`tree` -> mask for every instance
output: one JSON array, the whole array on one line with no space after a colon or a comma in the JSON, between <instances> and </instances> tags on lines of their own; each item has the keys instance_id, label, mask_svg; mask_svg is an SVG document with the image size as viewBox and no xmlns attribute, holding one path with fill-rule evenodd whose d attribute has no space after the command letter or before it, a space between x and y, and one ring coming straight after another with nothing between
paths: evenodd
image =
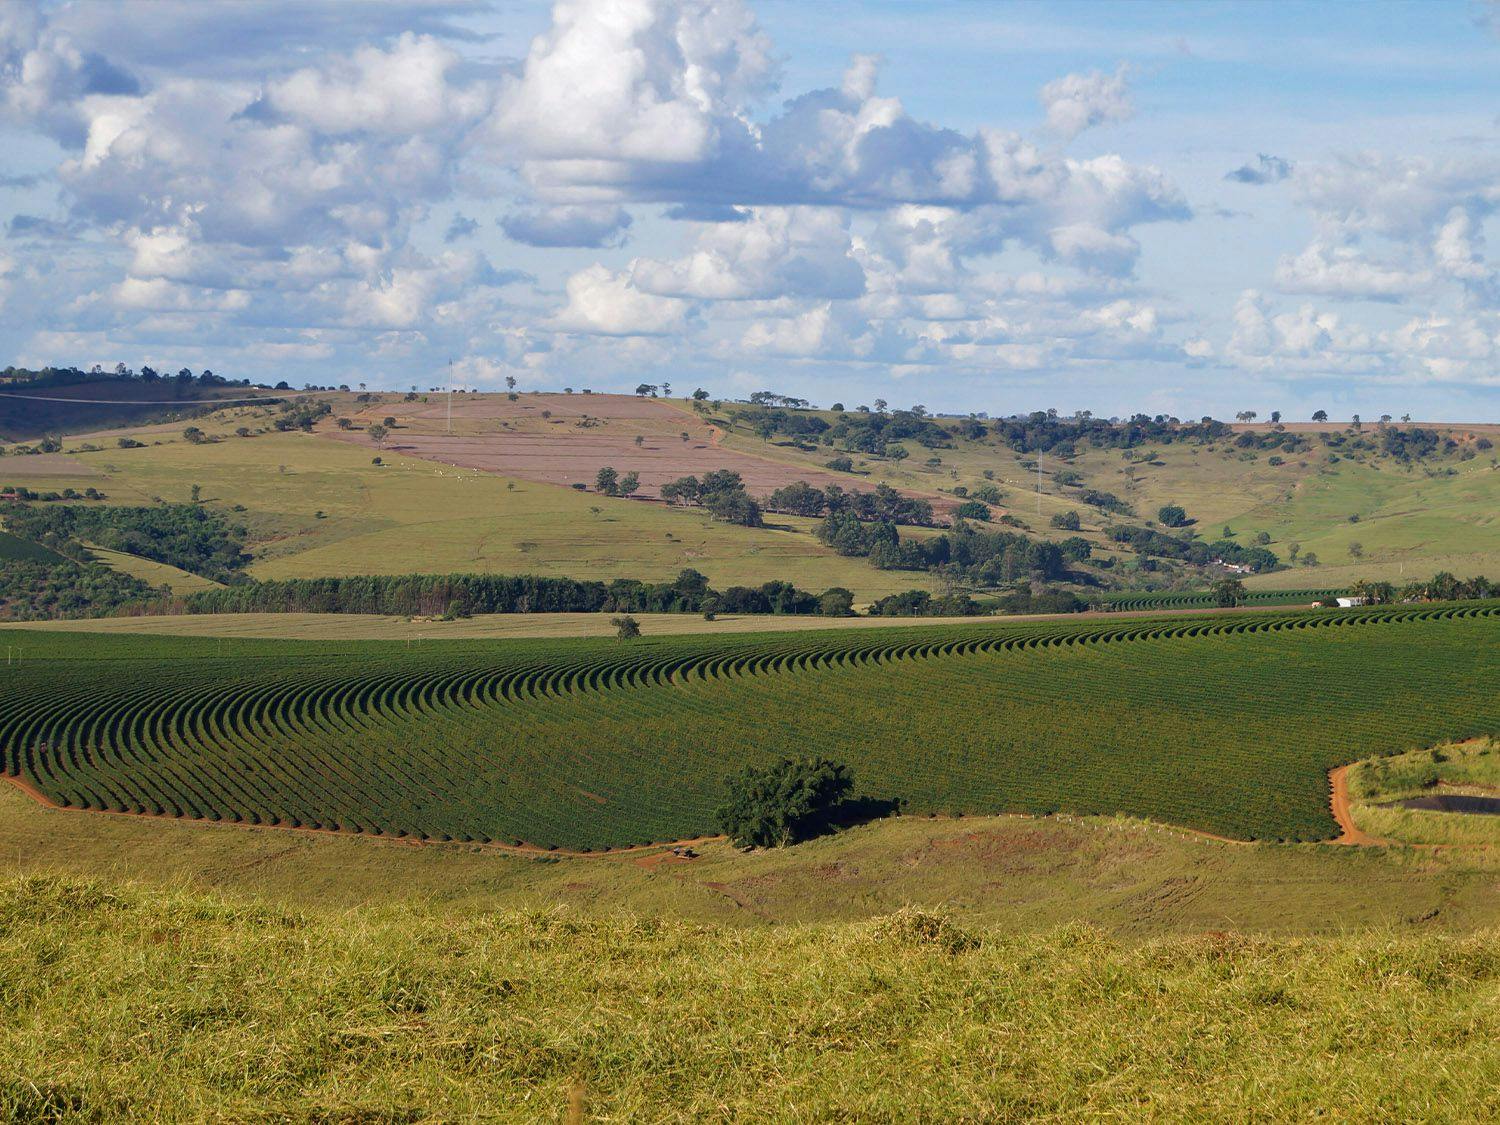
<instances>
[{"instance_id":1,"label":"tree","mask_svg":"<svg viewBox=\"0 0 1500 1125\"><path fill-rule=\"evenodd\" d=\"M765 768L750 766L726 779L726 800L716 811L718 825L738 847L773 847L794 844L825 827L854 786L848 766L824 757L806 757L797 759L785 758Z\"/></svg>"},{"instance_id":2,"label":"tree","mask_svg":"<svg viewBox=\"0 0 1500 1125\"><path fill-rule=\"evenodd\" d=\"M1168 504L1161 507L1158 512L1158 519L1164 526L1174 528L1183 526L1186 522L1187 516L1184 508L1175 504Z\"/></svg>"},{"instance_id":3,"label":"tree","mask_svg":"<svg viewBox=\"0 0 1500 1125\"><path fill-rule=\"evenodd\" d=\"M649 395L655 396L657 389L656 385L640 383L635 390L635 394L640 397L645 397Z\"/></svg>"},{"instance_id":4,"label":"tree","mask_svg":"<svg viewBox=\"0 0 1500 1125\"><path fill-rule=\"evenodd\" d=\"M383 441L387 435L387 429L384 425L378 424L372 424L367 428L367 432L371 439L378 443Z\"/></svg>"},{"instance_id":5,"label":"tree","mask_svg":"<svg viewBox=\"0 0 1500 1125\"><path fill-rule=\"evenodd\" d=\"M1362 431L1363 425L1359 414L1353 414L1351 420L1352 426L1355 431Z\"/></svg>"},{"instance_id":6,"label":"tree","mask_svg":"<svg viewBox=\"0 0 1500 1125\"><path fill-rule=\"evenodd\" d=\"M350 430L354 424L349 417L340 417L336 419L336 423L339 429L344 430Z\"/></svg>"},{"instance_id":7,"label":"tree","mask_svg":"<svg viewBox=\"0 0 1500 1125\"><path fill-rule=\"evenodd\" d=\"M1348 545L1347 551L1350 556L1354 558L1359 558L1363 556L1363 545L1358 541L1351 541Z\"/></svg>"},{"instance_id":8,"label":"tree","mask_svg":"<svg viewBox=\"0 0 1500 1125\"><path fill-rule=\"evenodd\" d=\"M845 617L853 615L853 595L850 590L840 587L834 587L824 592L819 601L819 613L824 616L833 617Z\"/></svg>"},{"instance_id":9,"label":"tree","mask_svg":"<svg viewBox=\"0 0 1500 1125\"><path fill-rule=\"evenodd\" d=\"M617 494L626 498L636 492L639 487L639 478L636 472L632 471L626 473L619 481L617 487Z\"/></svg>"},{"instance_id":10,"label":"tree","mask_svg":"<svg viewBox=\"0 0 1500 1125\"><path fill-rule=\"evenodd\" d=\"M898 462L909 458L909 453L902 445L894 445L887 448L886 456L890 459Z\"/></svg>"},{"instance_id":11,"label":"tree","mask_svg":"<svg viewBox=\"0 0 1500 1125\"><path fill-rule=\"evenodd\" d=\"M203 430L196 426L189 426L183 430L183 436L190 444L201 444L206 440L206 436Z\"/></svg>"},{"instance_id":12,"label":"tree","mask_svg":"<svg viewBox=\"0 0 1500 1125\"><path fill-rule=\"evenodd\" d=\"M618 473L613 467L603 467L596 473L595 487L598 492L611 496L617 495L618 490Z\"/></svg>"},{"instance_id":13,"label":"tree","mask_svg":"<svg viewBox=\"0 0 1500 1125\"><path fill-rule=\"evenodd\" d=\"M1277 409L1270 414L1270 419L1273 424L1279 424L1283 413Z\"/></svg>"},{"instance_id":14,"label":"tree","mask_svg":"<svg viewBox=\"0 0 1500 1125\"><path fill-rule=\"evenodd\" d=\"M392 416L388 416L384 418L382 423L388 430L396 428L397 424L396 418Z\"/></svg>"},{"instance_id":15,"label":"tree","mask_svg":"<svg viewBox=\"0 0 1500 1125\"><path fill-rule=\"evenodd\" d=\"M874 400L874 408L877 414L884 414L887 408L887 401L883 399L878 398Z\"/></svg>"},{"instance_id":16,"label":"tree","mask_svg":"<svg viewBox=\"0 0 1500 1125\"><path fill-rule=\"evenodd\" d=\"M1051 526L1059 529L1077 531L1082 527L1079 515L1074 509L1066 512L1052 515L1050 522Z\"/></svg>"},{"instance_id":17,"label":"tree","mask_svg":"<svg viewBox=\"0 0 1500 1125\"><path fill-rule=\"evenodd\" d=\"M692 399L697 402L702 402L706 400L710 397L708 392L704 389L700 387L695 390L692 394Z\"/></svg>"},{"instance_id":18,"label":"tree","mask_svg":"<svg viewBox=\"0 0 1500 1125\"><path fill-rule=\"evenodd\" d=\"M514 376L509 375L505 377L505 381L508 391L513 391L517 383L517 381Z\"/></svg>"},{"instance_id":19,"label":"tree","mask_svg":"<svg viewBox=\"0 0 1500 1125\"><path fill-rule=\"evenodd\" d=\"M616 637L623 641L634 639L641 636L641 631L639 623L631 614L613 616L610 623L616 629Z\"/></svg>"},{"instance_id":20,"label":"tree","mask_svg":"<svg viewBox=\"0 0 1500 1125\"><path fill-rule=\"evenodd\" d=\"M196 504L200 502L202 489L200 484L194 483L190 489L190 498L192 503Z\"/></svg>"},{"instance_id":21,"label":"tree","mask_svg":"<svg viewBox=\"0 0 1500 1125\"><path fill-rule=\"evenodd\" d=\"M1257 412L1252 410L1240 411L1236 413L1236 420L1242 423L1247 423L1253 421L1257 416Z\"/></svg>"},{"instance_id":22,"label":"tree","mask_svg":"<svg viewBox=\"0 0 1500 1125\"><path fill-rule=\"evenodd\" d=\"M1242 604L1246 601L1247 592L1243 582L1237 578L1225 577L1214 582L1211 588L1211 592L1217 605L1221 607L1234 607Z\"/></svg>"},{"instance_id":23,"label":"tree","mask_svg":"<svg viewBox=\"0 0 1500 1125\"><path fill-rule=\"evenodd\" d=\"M1328 421L1328 411L1319 409L1312 416L1312 421L1319 423L1324 423Z\"/></svg>"},{"instance_id":24,"label":"tree","mask_svg":"<svg viewBox=\"0 0 1500 1125\"><path fill-rule=\"evenodd\" d=\"M636 435L634 439L634 443L638 448L643 446L645 438L641 435Z\"/></svg>"}]
</instances>

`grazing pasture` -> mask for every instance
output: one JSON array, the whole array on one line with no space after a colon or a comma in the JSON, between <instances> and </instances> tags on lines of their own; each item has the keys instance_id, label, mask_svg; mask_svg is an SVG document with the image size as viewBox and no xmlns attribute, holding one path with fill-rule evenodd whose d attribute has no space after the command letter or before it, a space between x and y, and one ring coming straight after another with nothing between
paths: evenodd
<instances>
[{"instance_id":1,"label":"grazing pasture","mask_svg":"<svg viewBox=\"0 0 1500 1125\"><path fill-rule=\"evenodd\" d=\"M849 762L865 795L921 812L1134 814L1240 839L1319 839L1333 835L1326 771L1345 761L1500 729L1494 669L1500 662L1500 605L1273 613L1117 622L1044 622L725 637L427 644L288 642L10 632L27 646L0 702L0 741L5 770L65 807L416 837L592 850L711 833L724 776L743 765L803 751L828 754Z\"/></svg>"}]
</instances>

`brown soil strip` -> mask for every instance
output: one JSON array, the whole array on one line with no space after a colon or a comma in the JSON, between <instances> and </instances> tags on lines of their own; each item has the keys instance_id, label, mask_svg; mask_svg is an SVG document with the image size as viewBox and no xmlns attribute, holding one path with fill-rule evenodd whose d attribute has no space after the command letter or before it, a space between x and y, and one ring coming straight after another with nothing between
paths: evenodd
<instances>
[{"instance_id":1,"label":"brown soil strip","mask_svg":"<svg viewBox=\"0 0 1500 1125\"><path fill-rule=\"evenodd\" d=\"M63 806L49 797L24 778L0 773L1 778L44 807L54 811L141 820L162 820L198 826L338 837L417 848L427 847L454 848L535 857L549 856L586 859L624 859L679 847L689 847L724 841L724 835L713 835L596 851L576 851L558 848L550 849L531 844L510 845L472 841L449 841L380 835L343 829L317 828L301 826L257 824L162 814L130 812Z\"/></svg>"},{"instance_id":2,"label":"brown soil strip","mask_svg":"<svg viewBox=\"0 0 1500 1125\"><path fill-rule=\"evenodd\" d=\"M1373 837L1358 828L1353 819L1347 785L1347 773L1350 767L1346 765L1332 770L1329 775L1331 790L1331 811L1341 830L1341 836L1328 842L1335 845L1366 846L1380 846L1387 842Z\"/></svg>"}]
</instances>

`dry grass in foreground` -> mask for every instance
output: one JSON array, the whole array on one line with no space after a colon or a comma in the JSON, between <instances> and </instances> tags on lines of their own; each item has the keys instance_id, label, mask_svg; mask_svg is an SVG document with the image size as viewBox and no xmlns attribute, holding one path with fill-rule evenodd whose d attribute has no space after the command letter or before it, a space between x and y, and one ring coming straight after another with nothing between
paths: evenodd
<instances>
[{"instance_id":1,"label":"dry grass in foreground","mask_svg":"<svg viewBox=\"0 0 1500 1125\"><path fill-rule=\"evenodd\" d=\"M1024 938L973 933L940 914L906 910L862 923L748 931L630 917L591 921L554 913L493 913L446 921L407 907L313 916L177 892L148 892L50 877L0 883L0 923L10 951L0 963L0 1112L6 1119L553 1120L577 1088L589 1119L624 1121L1129 1119L1248 1120L1489 1120L1500 1112L1500 936L1359 936L1285 941L1212 934L1125 947L1079 924Z\"/></svg>"}]
</instances>

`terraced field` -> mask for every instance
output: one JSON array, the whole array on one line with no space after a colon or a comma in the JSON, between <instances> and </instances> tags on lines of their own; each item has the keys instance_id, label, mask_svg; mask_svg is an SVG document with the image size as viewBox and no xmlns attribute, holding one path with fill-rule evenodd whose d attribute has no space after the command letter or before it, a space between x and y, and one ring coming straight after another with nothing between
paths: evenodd
<instances>
[{"instance_id":1,"label":"terraced field","mask_svg":"<svg viewBox=\"0 0 1500 1125\"><path fill-rule=\"evenodd\" d=\"M415 647L379 642L318 643L9 632L25 651L0 700L2 767L66 807L429 838L599 849L711 832L723 777L744 763L802 751L828 752L850 763L866 795L903 799L909 812L1133 813L1237 838L1316 839L1331 836L1326 770L1356 758L1500 730L1500 603L1124 621L1044 622L728 637L673 637L635 641L444 642Z\"/></svg>"}]
</instances>

